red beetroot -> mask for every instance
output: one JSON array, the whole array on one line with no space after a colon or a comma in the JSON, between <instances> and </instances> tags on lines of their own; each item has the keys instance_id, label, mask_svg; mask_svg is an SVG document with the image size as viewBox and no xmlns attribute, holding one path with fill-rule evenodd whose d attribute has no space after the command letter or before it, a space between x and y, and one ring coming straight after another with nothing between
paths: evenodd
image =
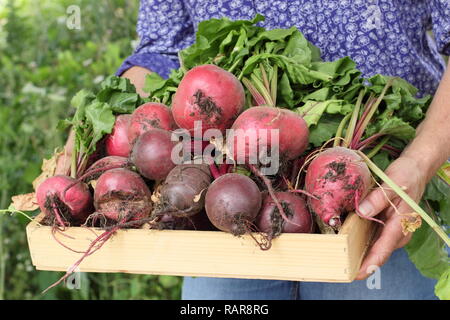
<instances>
[{"instance_id":1,"label":"red beetroot","mask_svg":"<svg viewBox=\"0 0 450 320\"><path fill-rule=\"evenodd\" d=\"M240 174L233 173L229 173L220 177L213 182L208 189L205 199L205 209L209 219L216 228L223 231L231 233L234 235L241 235L249 232L253 221L254 221L261 207L261 194L255 182L248 177Z\"/></svg>"},{"instance_id":2,"label":"red beetroot","mask_svg":"<svg viewBox=\"0 0 450 320\"><path fill-rule=\"evenodd\" d=\"M301 116L289 110L271 107L258 106L249 108L245 111L237 118L232 127L235 130L242 130L242 132L235 131L234 139L229 142L234 144L234 154L235 160L239 159L239 152L242 156L242 159L247 161L253 157L257 160L258 152L258 145L251 143L252 140L258 142L267 141L267 148L269 151L271 147L278 148L281 159L291 160L300 156L305 150L308 144L309 131L306 123ZM278 130L279 140L274 139L275 145L271 144L272 137L271 130ZM241 138L244 143L245 150L238 150L239 142ZM266 128L267 132L261 131Z\"/></svg>"},{"instance_id":3,"label":"red beetroot","mask_svg":"<svg viewBox=\"0 0 450 320\"><path fill-rule=\"evenodd\" d=\"M319 154L310 164L308 168L305 180L305 190L317 198L309 197L308 202L311 211L318 215L326 224L336 228L340 226L341 222L340 218L341 214L354 210L356 205L368 193L371 183L371 176L370 171L367 166L358 154L353 150L342 147L333 147Z\"/></svg>"},{"instance_id":4,"label":"red beetroot","mask_svg":"<svg viewBox=\"0 0 450 320\"><path fill-rule=\"evenodd\" d=\"M171 158L172 149L175 145L175 142L171 140L171 133L168 131L160 129L151 129L138 137L133 147L131 155L131 161L138 169L141 175L151 180L161 180L166 178L168 174L175 166Z\"/></svg>"},{"instance_id":5,"label":"red beetroot","mask_svg":"<svg viewBox=\"0 0 450 320\"><path fill-rule=\"evenodd\" d=\"M138 137L145 132L151 129L156 128L171 131L177 128L172 115L170 108L163 104L154 102L150 102L140 106L133 112L128 129L128 138L129 142L133 144Z\"/></svg>"},{"instance_id":6,"label":"red beetroot","mask_svg":"<svg viewBox=\"0 0 450 320\"><path fill-rule=\"evenodd\" d=\"M131 150L131 145L128 138L128 130L129 126L132 116L128 114L124 114L116 117L115 124L113 128L112 133L106 136L105 141L106 153L110 156L115 156L128 157Z\"/></svg>"},{"instance_id":7,"label":"red beetroot","mask_svg":"<svg viewBox=\"0 0 450 320\"><path fill-rule=\"evenodd\" d=\"M183 77L173 98L172 105L172 111L175 121L179 127L192 131L194 128L194 121L201 121L203 132L208 129L215 128L223 131L231 126L233 122L242 110L245 102L245 95L243 87L239 80L231 73L220 68L214 65L202 65L193 68Z\"/></svg>"},{"instance_id":8,"label":"red beetroot","mask_svg":"<svg viewBox=\"0 0 450 320\"><path fill-rule=\"evenodd\" d=\"M103 214L108 219L122 223L129 221L142 219L148 217L152 209L151 198L151 192L141 177L136 173L126 169L119 168L106 171L100 177L97 181L94 194L94 203L97 213Z\"/></svg>"},{"instance_id":9,"label":"red beetroot","mask_svg":"<svg viewBox=\"0 0 450 320\"><path fill-rule=\"evenodd\" d=\"M286 215L292 223L285 221L282 217L275 203L272 198L268 193L264 193L262 206L255 223L259 230L268 234L272 239L282 233L311 233L313 228L313 224L311 215L306 206L306 202L302 197L290 192L275 192L276 196L283 208Z\"/></svg>"},{"instance_id":10,"label":"red beetroot","mask_svg":"<svg viewBox=\"0 0 450 320\"><path fill-rule=\"evenodd\" d=\"M92 198L87 185L72 178L64 175L57 175L47 179L39 185L36 192L37 200L41 210L61 227L68 224L84 222L89 215L93 212L92 202ZM64 193L65 189L70 186L71 184L72 187Z\"/></svg>"}]
</instances>

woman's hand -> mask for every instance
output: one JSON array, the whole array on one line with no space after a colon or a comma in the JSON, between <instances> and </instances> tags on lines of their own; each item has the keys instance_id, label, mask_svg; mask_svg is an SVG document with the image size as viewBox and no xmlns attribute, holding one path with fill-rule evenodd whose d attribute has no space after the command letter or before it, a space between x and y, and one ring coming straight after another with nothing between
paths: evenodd
<instances>
[{"instance_id":1,"label":"woman's hand","mask_svg":"<svg viewBox=\"0 0 450 320\"><path fill-rule=\"evenodd\" d=\"M134 66L122 73L121 77L128 78L130 81L135 87L138 94L143 97L147 97L149 93L145 93L143 90L145 83L145 79L147 75L151 73L151 71L145 68L138 66Z\"/></svg>"},{"instance_id":2,"label":"woman's hand","mask_svg":"<svg viewBox=\"0 0 450 320\"><path fill-rule=\"evenodd\" d=\"M411 232L404 236L400 221L405 215L414 212L411 208L387 186L384 183L382 186L375 189L362 201L359 207L361 214L370 217L376 216L386 224L377 230L379 231L374 242L363 262L356 279L359 280L366 278L373 271L372 266L381 267L388 259L394 250L405 246L411 238ZM420 201L426 186L428 173L423 172L420 168L418 161L416 159L405 156L401 156L396 160L387 168L386 173L390 178L400 186L403 187L405 192L416 202Z\"/></svg>"},{"instance_id":3,"label":"woman's hand","mask_svg":"<svg viewBox=\"0 0 450 320\"><path fill-rule=\"evenodd\" d=\"M450 156L450 128L448 124L450 120L450 60L439 86L429 107L425 118L416 130L416 136L400 157L391 164L385 172L397 185L406 187L405 192L416 202L420 201L426 185L439 168ZM370 193L360 204L361 213L371 217L380 214L379 218L385 222L385 226L381 228L360 269L357 279L361 280L368 276L368 267L372 265L380 266L384 264L395 249L400 248L407 244L412 234L403 235L400 221L404 216L400 215L414 212L411 208L393 193L387 186L383 185L387 198L379 188ZM391 206L388 199L397 207L399 214Z\"/></svg>"}]
</instances>

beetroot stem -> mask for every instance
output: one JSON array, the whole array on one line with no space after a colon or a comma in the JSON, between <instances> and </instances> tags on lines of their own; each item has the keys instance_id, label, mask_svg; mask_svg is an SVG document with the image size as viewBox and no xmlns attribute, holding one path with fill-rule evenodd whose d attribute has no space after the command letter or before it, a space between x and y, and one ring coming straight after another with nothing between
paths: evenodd
<instances>
[{"instance_id":1,"label":"beetroot stem","mask_svg":"<svg viewBox=\"0 0 450 320\"><path fill-rule=\"evenodd\" d=\"M81 258L72 265L63 277L62 277L56 282L43 291L42 294L44 294L49 290L54 287L58 285L70 276L73 272L81 263L86 257L92 254L101 248L106 242L119 228L116 225L116 227L110 230L103 233L92 242ZM100 244L96 247L94 247L98 244Z\"/></svg>"},{"instance_id":2,"label":"beetroot stem","mask_svg":"<svg viewBox=\"0 0 450 320\"><path fill-rule=\"evenodd\" d=\"M278 73L278 66L275 64L273 67L273 72L272 77L270 81L270 91L273 103L276 105L277 95L277 91Z\"/></svg>"},{"instance_id":3,"label":"beetroot stem","mask_svg":"<svg viewBox=\"0 0 450 320\"><path fill-rule=\"evenodd\" d=\"M367 155L367 156L369 159L376 155L378 152L378 151L382 149L388 141L390 137L389 136L385 136L376 146L372 148L372 149Z\"/></svg>"},{"instance_id":4,"label":"beetroot stem","mask_svg":"<svg viewBox=\"0 0 450 320\"><path fill-rule=\"evenodd\" d=\"M261 71L262 78L264 86L267 90L270 90L270 86L268 77L263 65L260 62L259 67Z\"/></svg>"},{"instance_id":5,"label":"beetroot stem","mask_svg":"<svg viewBox=\"0 0 450 320\"><path fill-rule=\"evenodd\" d=\"M220 177L221 175L215 164L216 163L211 163L209 166L211 173L214 179L216 179Z\"/></svg>"},{"instance_id":6,"label":"beetroot stem","mask_svg":"<svg viewBox=\"0 0 450 320\"><path fill-rule=\"evenodd\" d=\"M252 73L250 77L254 86L263 97L266 102L267 105L271 107L275 107L274 102L273 103L269 90L271 89L267 89L264 84L256 75L257 74Z\"/></svg>"},{"instance_id":7,"label":"beetroot stem","mask_svg":"<svg viewBox=\"0 0 450 320\"><path fill-rule=\"evenodd\" d=\"M374 102L374 96L372 92L369 96L369 97L364 105L362 112L362 114L358 120L356 125L354 133L352 138L352 142L354 140L354 136L357 131L358 133L362 123L367 116L368 113L370 109L370 107Z\"/></svg>"},{"instance_id":8,"label":"beetroot stem","mask_svg":"<svg viewBox=\"0 0 450 320\"><path fill-rule=\"evenodd\" d=\"M352 114L346 114L348 115L344 116L339 125L337 130L333 144L333 148L334 147L340 146L342 138L342 133L345 126L351 115Z\"/></svg>"},{"instance_id":9,"label":"beetroot stem","mask_svg":"<svg viewBox=\"0 0 450 320\"><path fill-rule=\"evenodd\" d=\"M392 84L394 80L394 78L390 78L387 82L379 96L375 101L375 102L368 107L367 114L363 120L362 121L356 133L353 138L351 146L354 149L359 142L364 132L376 111L382 100L383 100L386 93L388 89Z\"/></svg>"},{"instance_id":10,"label":"beetroot stem","mask_svg":"<svg viewBox=\"0 0 450 320\"><path fill-rule=\"evenodd\" d=\"M377 133L366 139L358 143L355 147L355 149L361 150L367 147L374 142L379 138L385 135L384 133Z\"/></svg>"},{"instance_id":11,"label":"beetroot stem","mask_svg":"<svg viewBox=\"0 0 450 320\"><path fill-rule=\"evenodd\" d=\"M299 189L292 189L294 190L289 190L289 192L296 193L300 193L312 198L316 200L321 200L312 194L306 191Z\"/></svg>"},{"instance_id":12,"label":"beetroot stem","mask_svg":"<svg viewBox=\"0 0 450 320\"><path fill-rule=\"evenodd\" d=\"M350 146L357 122L362 101L366 91L365 89L364 89L360 91L360 92L352 114L348 128L344 139L343 146L348 148Z\"/></svg>"},{"instance_id":13,"label":"beetroot stem","mask_svg":"<svg viewBox=\"0 0 450 320\"><path fill-rule=\"evenodd\" d=\"M88 177L96 173L100 172L104 171L103 172L113 169L121 168L124 166L122 165L112 165L114 166L110 166L98 168L90 170L70 184L64 189L62 193L63 199L65 198L65 195L67 191L68 190L77 184L81 182Z\"/></svg>"},{"instance_id":14,"label":"beetroot stem","mask_svg":"<svg viewBox=\"0 0 450 320\"><path fill-rule=\"evenodd\" d=\"M242 82L244 85L249 91L252 96L256 102L257 105L265 105L267 104L266 101L263 96L262 96L251 82L250 80L244 77L243 79L242 77Z\"/></svg>"}]
</instances>

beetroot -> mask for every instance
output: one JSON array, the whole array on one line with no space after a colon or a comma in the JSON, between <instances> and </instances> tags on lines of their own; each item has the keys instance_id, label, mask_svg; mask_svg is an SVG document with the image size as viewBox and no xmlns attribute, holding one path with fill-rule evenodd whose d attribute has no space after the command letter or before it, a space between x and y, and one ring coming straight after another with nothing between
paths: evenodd
<instances>
[{"instance_id":1,"label":"beetroot","mask_svg":"<svg viewBox=\"0 0 450 320\"><path fill-rule=\"evenodd\" d=\"M160 103L150 102L142 105L135 110L132 115L128 129L128 139L132 144L140 135L149 130L155 128L171 131L177 127L174 121L171 110L165 105Z\"/></svg>"},{"instance_id":2,"label":"beetroot","mask_svg":"<svg viewBox=\"0 0 450 320\"><path fill-rule=\"evenodd\" d=\"M87 185L68 176L62 175L57 175L47 179L39 185L36 192L37 200L41 210L45 213L47 217L51 219L51 223L62 227L76 223L83 223L93 210L92 203L92 198ZM65 192L64 192L68 186L72 186Z\"/></svg>"},{"instance_id":3,"label":"beetroot","mask_svg":"<svg viewBox=\"0 0 450 320\"><path fill-rule=\"evenodd\" d=\"M106 136L105 141L105 146L107 155L111 156L115 156L128 157L131 150L131 145L128 138L128 130L132 116L128 114L125 114L117 116L112 132Z\"/></svg>"},{"instance_id":4,"label":"beetroot","mask_svg":"<svg viewBox=\"0 0 450 320\"><path fill-rule=\"evenodd\" d=\"M203 132L211 128L215 128L223 131L231 126L233 122L242 110L245 102L245 95L243 87L239 80L231 73L220 68L214 65L202 65L193 68L187 72L181 81L173 98L172 105L172 112L176 123L182 128L193 131L195 121L201 121Z\"/></svg>"},{"instance_id":5,"label":"beetroot","mask_svg":"<svg viewBox=\"0 0 450 320\"><path fill-rule=\"evenodd\" d=\"M151 180L160 180L165 179L168 174L175 166L171 158L172 150L176 143L171 140L171 133L168 131L160 129L151 129L140 136L139 136L134 145L131 154L131 161L138 169L141 175Z\"/></svg>"},{"instance_id":6,"label":"beetroot","mask_svg":"<svg viewBox=\"0 0 450 320\"><path fill-rule=\"evenodd\" d=\"M350 149L338 146L326 150L320 153L309 165L305 180L305 189L315 197L308 198L308 203L311 210L324 222L331 227L338 228L341 224L340 216L344 213L354 210L356 205L368 193L371 183L371 176L370 171L365 163L355 151Z\"/></svg>"},{"instance_id":7,"label":"beetroot","mask_svg":"<svg viewBox=\"0 0 450 320\"><path fill-rule=\"evenodd\" d=\"M248 161L253 158L258 159L258 147L266 147L269 151L271 147L279 150L280 159L291 160L297 158L304 152L308 144L309 131L306 123L301 116L289 110L271 107L266 107L260 106L250 108L245 111L237 118L232 127L235 130L242 130L241 132L236 131L234 137L229 143L234 143L234 158L239 162ZM258 142L267 141L267 145L260 146L251 143L252 140ZM272 137L272 130L278 130L279 141ZM241 139L245 149L239 150L239 145ZM271 144L273 138L275 145ZM260 130L265 128L267 132Z\"/></svg>"},{"instance_id":8,"label":"beetroot","mask_svg":"<svg viewBox=\"0 0 450 320\"><path fill-rule=\"evenodd\" d=\"M182 217L193 216L203 210L204 206L204 201L206 190L210 184L212 178L207 164L183 164L177 166L171 170L166 179L159 189L160 196L158 205L154 212L161 215L163 213L175 216Z\"/></svg>"},{"instance_id":9,"label":"beetroot","mask_svg":"<svg viewBox=\"0 0 450 320\"><path fill-rule=\"evenodd\" d=\"M283 208L286 215L292 223L285 221L278 210L276 205L272 198L268 193L264 193L262 207L255 223L259 230L268 234L272 239L282 233L311 233L313 229L313 224L310 212L307 210L306 202L302 197L290 192L276 192L276 196Z\"/></svg>"},{"instance_id":10,"label":"beetroot","mask_svg":"<svg viewBox=\"0 0 450 320\"><path fill-rule=\"evenodd\" d=\"M205 199L205 209L209 219L216 228L223 231L231 233L234 235L241 235L249 232L253 221L254 221L261 207L261 194L255 182L248 177L240 174L233 173L229 173L220 177L213 182L208 189Z\"/></svg>"},{"instance_id":11,"label":"beetroot","mask_svg":"<svg viewBox=\"0 0 450 320\"><path fill-rule=\"evenodd\" d=\"M97 213L104 215L107 219L122 223L129 221L142 219L148 217L152 207L151 200L151 193L144 181L138 174L126 169L121 168L105 171L97 181L94 194L94 203Z\"/></svg>"}]
</instances>

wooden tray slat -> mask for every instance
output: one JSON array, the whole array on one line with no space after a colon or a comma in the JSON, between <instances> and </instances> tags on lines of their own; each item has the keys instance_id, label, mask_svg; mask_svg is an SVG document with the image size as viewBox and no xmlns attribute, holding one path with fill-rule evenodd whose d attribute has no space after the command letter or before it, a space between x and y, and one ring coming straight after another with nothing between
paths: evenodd
<instances>
[{"instance_id":1,"label":"wooden tray slat","mask_svg":"<svg viewBox=\"0 0 450 320\"><path fill-rule=\"evenodd\" d=\"M141 274L154 274L243 278L338 282L349 282L354 279L371 236L372 224L352 214L346 220L339 234L335 235L307 234L284 234L274 240L271 250L262 251L249 235L237 238L227 233L216 231L151 230L145 229L120 230L99 250L84 260L79 269L83 272L119 272ZM27 226L27 235L33 264L40 270L66 271L82 255L70 251L56 242L51 235L51 228L47 226L40 226L34 221ZM92 231L100 234L103 230L73 227L63 233L67 236L56 235L61 242L73 249L82 251L86 249L95 237Z\"/></svg>"}]
</instances>

